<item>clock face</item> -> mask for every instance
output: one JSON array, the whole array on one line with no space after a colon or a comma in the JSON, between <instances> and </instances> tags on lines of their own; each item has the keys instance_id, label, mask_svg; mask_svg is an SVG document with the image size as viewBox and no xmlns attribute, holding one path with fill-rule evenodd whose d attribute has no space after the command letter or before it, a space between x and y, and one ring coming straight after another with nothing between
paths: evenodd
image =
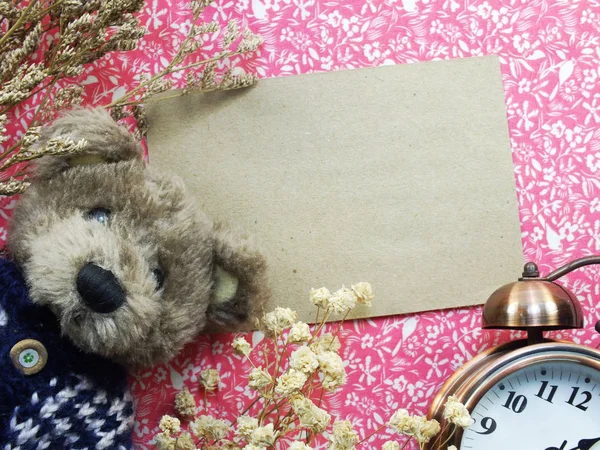
<instances>
[{"instance_id":1,"label":"clock face","mask_svg":"<svg viewBox=\"0 0 600 450\"><path fill-rule=\"evenodd\" d=\"M470 411L475 423L462 434L460 450L600 450L600 370L572 361L559 361L534 363L515 371L498 382L486 392Z\"/></svg>"}]
</instances>

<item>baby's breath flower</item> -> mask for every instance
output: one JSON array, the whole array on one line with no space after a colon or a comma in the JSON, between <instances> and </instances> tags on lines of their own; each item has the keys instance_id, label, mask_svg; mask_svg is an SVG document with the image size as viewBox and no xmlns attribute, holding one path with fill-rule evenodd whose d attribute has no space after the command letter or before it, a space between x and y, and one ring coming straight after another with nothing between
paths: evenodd
<instances>
[{"instance_id":1,"label":"baby's breath flower","mask_svg":"<svg viewBox=\"0 0 600 450\"><path fill-rule=\"evenodd\" d=\"M456 446L452 445L448 446L447 450L458 450Z\"/></svg>"},{"instance_id":2,"label":"baby's breath flower","mask_svg":"<svg viewBox=\"0 0 600 450\"><path fill-rule=\"evenodd\" d=\"M190 424L190 429L194 436L215 440L220 440L224 438L230 430L230 426L225 421L206 415L201 415L196 418L196 420Z\"/></svg>"},{"instance_id":3,"label":"baby's breath flower","mask_svg":"<svg viewBox=\"0 0 600 450\"><path fill-rule=\"evenodd\" d=\"M273 311L266 314L263 319L263 324L267 331L272 335L276 335L281 334L283 330L290 327L297 320L297 313L289 308L284 308L278 307Z\"/></svg>"},{"instance_id":4,"label":"baby's breath flower","mask_svg":"<svg viewBox=\"0 0 600 450\"><path fill-rule=\"evenodd\" d=\"M414 437L416 441L420 444L424 444L429 442L431 438L438 434L440 431L440 425L436 419L428 420L423 416L421 416L413 423L414 431Z\"/></svg>"},{"instance_id":5,"label":"baby's breath flower","mask_svg":"<svg viewBox=\"0 0 600 450\"><path fill-rule=\"evenodd\" d=\"M194 398L188 389L185 388L177 394L175 398L175 409L181 416L186 417L191 417L195 416L197 406Z\"/></svg>"},{"instance_id":6,"label":"baby's breath flower","mask_svg":"<svg viewBox=\"0 0 600 450\"><path fill-rule=\"evenodd\" d=\"M333 433L330 439L330 444L328 449L333 450L349 450L354 448L359 439L358 435L352 426L351 422L347 420L333 422Z\"/></svg>"},{"instance_id":7,"label":"baby's breath flower","mask_svg":"<svg viewBox=\"0 0 600 450\"><path fill-rule=\"evenodd\" d=\"M454 396L449 396L444 406L443 417L452 423L461 428L465 429L473 424L473 420L470 415L466 407Z\"/></svg>"},{"instance_id":8,"label":"baby's breath flower","mask_svg":"<svg viewBox=\"0 0 600 450\"><path fill-rule=\"evenodd\" d=\"M330 351L326 351L318 354L319 368L322 374L321 382L325 390L332 391L346 383L346 376L344 364L342 358L337 353Z\"/></svg>"},{"instance_id":9,"label":"baby's breath flower","mask_svg":"<svg viewBox=\"0 0 600 450\"><path fill-rule=\"evenodd\" d=\"M372 306L372 301L374 297L371 285L366 282L362 282L352 285L352 289L357 299L358 303L363 304L367 306Z\"/></svg>"},{"instance_id":10,"label":"baby's breath flower","mask_svg":"<svg viewBox=\"0 0 600 450\"><path fill-rule=\"evenodd\" d=\"M299 371L309 374L313 373L319 366L319 362L314 352L308 347L302 346L297 349L291 354L290 359L290 367Z\"/></svg>"},{"instance_id":11,"label":"baby's breath flower","mask_svg":"<svg viewBox=\"0 0 600 450\"><path fill-rule=\"evenodd\" d=\"M406 409L400 409L395 412L389 421L387 425L396 431L401 434L405 434L411 430L412 418L409 413Z\"/></svg>"},{"instance_id":12,"label":"baby's breath flower","mask_svg":"<svg viewBox=\"0 0 600 450\"><path fill-rule=\"evenodd\" d=\"M157 450L175 450L176 439L172 437L167 433L163 432L156 435L155 439Z\"/></svg>"},{"instance_id":13,"label":"baby's breath flower","mask_svg":"<svg viewBox=\"0 0 600 450\"><path fill-rule=\"evenodd\" d=\"M399 450L400 448L400 446L398 442L396 441L388 441L384 443L382 447L382 450Z\"/></svg>"},{"instance_id":14,"label":"baby's breath flower","mask_svg":"<svg viewBox=\"0 0 600 450\"><path fill-rule=\"evenodd\" d=\"M238 437L242 437L247 439L251 434L258 426L259 422L256 418L248 416L241 416L237 418L237 425L236 434Z\"/></svg>"},{"instance_id":15,"label":"baby's breath flower","mask_svg":"<svg viewBox=\"0 0 600 450\"><path fill-rule=\"evenodd\" d=\"M204 387L208 391L213 391L217 389L220 382L219 372L215 369L207 369L200 372L200 382Z\"/></svg>"},{"instance_id":16,"label":"baby's breath flower","mask_svg":"<svg viewBox=\"0 0 600 450\"><path fill-rule=\"evenodd\" d=\"M357 298L355 294L352 290L343 287L335 292L329 300L329 307L337 314L343 314L351 310L356 306L357 302Z\"/></svg>"},{"instance_id":17,"label":"baby's breath flower","mask_svg":"<svg viewBox=\"0 0 600 450\"><path fill-rule=\"evenodd\" d=\"M244 449L242 450L266 450L266 447L252 444L248 444L242 448Z\"/></svg>"},{"instance_id":18,"label":"baby's breath flower","mask_svg":"<svg viewBox=\"0 0 600 450\"><path fill-rule=\"evenodd\" d=\"M243 355L247 357L250 353L252 348L245 338L241 337L237 337L239 338L235 338L232 344L235 353L238 354Z\"/></svg>"},{"instance_id":19,"label":"baby's breath flower","mask_svg":"<svg viewBox=\"0 0 600 450\"><path fill-rule=\"evenodd\" d=\"M161 419L159 423L159 429L164 432L168 436L174 434L179 433L181 429L180 426L180 420L174 417L168 415L164 415Z\"/></svg>"},{"instance_id":20,"label":"baby's breath flower","mask_svg":"<svg viewBox=\"0 0 600 450\"><path fill-rule=\"evenodd\" d=\"M288 341L292 343L303 343L308 341L312 337L309 325L305 323L301 322L297 322L291 327L288 338Z\"/></svg>"},{"instance_id":21,"label":"baby's breath flower","mask_svg":"<svg viewBox=\"0 0 600 450\"><path fill-rule=\"evenodd\" d=\"M288 449L291 450L313 450L313 448L303 442L299 441L295 441L291 443Z\"/></svg>"},{"instance_id":22,"label":"baby's breath flower","mask_svg":"<svg viewBox=\"0 0 600 450\"><path fill-rule=\"evenodd\" d=\"M334 336L330 333L324 333L323 335L313 341L309 346L313 351L314 353L318 354L322 352L329 351L337 352L341 349L341 344L337 336Z\"/></svg>"},{"instance_id":23,"label":"baby's breath flower","mask_svg":"<svg viewBox=\"0 0 600 450\"><path fill-rule=\"evenodd\" d=\"M258 427L253 431L249 437L249 443L255 445L263 447L269 447L273 445L277 436L278 436L278 432L274 430L274 426L272 423L266 424L268 425Z\"/></svg>"},{"instance_id":24,"label":"baby's breath flower","mask_svg":"<svg viewBox=\"0 0 600 450\"><path fill-rule=\"evenodd\" d=\"M329 305L329 299L331 295L330 291L324 287L317 289L311 289L310 294L310 301L316 306L325 309L327 309Z\"/></svg>"},{"instance_id":25,"label":"baby's breath flower","mask_svg":"<svg viewBox=\"0 0 600 450\"><path fill-rule=\"evenodd\" d=\"M215 447L214 449L209 447L207 450L218 450L216 449L225 450L240 450L240 445L233 441L226 439L221 439L219 442L220 445Z\"/></svg>"},{"instance_id":26,"label":"baby's breath flower","mask_svg":"<svg viewBox=\"0 0 600 450\"><path fill-rule=\"evenodd\" d=\"M175 444L175 450L195 450L196 448L195 443L191 436L189 432L184 432L179 436L177 438Z\"/></svg>"},{"instance_id":27,"label":"baby's breath flower","mask_svg":"<svg viewBox=\"0 0 600 450\"><path fill-rule=\"evenodd\" d=\"M273 379L269 373L265 370L260 368L255 368L250 372L249 379L249 387L253 389L258 390L266 387L273 383Z\"/></svg>"},{"instance_id":28,"label":"baby's breath flower","mask_svg":"<svg viewBox=\"0 0 600 450\"><path fill-rule=\"evenodd\" d=\"M292 397L290 402L294 411L300 420L300 426L310 428L315 433L322 433L328 426L331 420L331 416L324 410L316 406L313 402L302 395L299 394Z\"/></svg>"},{"instance_id":29,"label":"baby's breath flower","mask_svg":"<svg viewBox=\"0 0 600 450\"><path fill-rule=\"evenodd\" d=\"M286 372L281 375L277 380L277 384L275 388L275 392L280 395L287 396L297 391L301 390L304 385L308 380L308 376L301 371L291 368Z\"/></svg>"}]
</instances>

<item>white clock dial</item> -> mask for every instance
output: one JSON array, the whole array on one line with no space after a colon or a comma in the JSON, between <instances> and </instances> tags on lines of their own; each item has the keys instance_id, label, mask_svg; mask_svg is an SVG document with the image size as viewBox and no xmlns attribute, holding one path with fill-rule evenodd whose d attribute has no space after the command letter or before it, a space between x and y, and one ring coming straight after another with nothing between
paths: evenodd
<instances>
[{"instance_id":1,"label":"white clock dial","mask_svg":"<svg viewBox=\"0 0 600 450\"><path fill-rule=\"evenodd\" d=\"M569 361L551 361L553 362L536 363L518 370L501 380L485 393L472 409L471 415L476 422L462 434L460 450L600 450L600 371L585 365Z\"/></svg>"}]
</instances>

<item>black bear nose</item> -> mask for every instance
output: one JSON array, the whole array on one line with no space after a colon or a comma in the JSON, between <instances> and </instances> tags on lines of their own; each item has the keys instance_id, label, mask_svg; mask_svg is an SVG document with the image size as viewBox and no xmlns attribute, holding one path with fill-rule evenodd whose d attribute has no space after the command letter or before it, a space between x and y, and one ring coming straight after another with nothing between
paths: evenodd
<instances>
[{"instance_id":1,"label":"black bear nose","mask_svg":"<svg viewBox=\"0 0 600 450\"><path fill-rule=\"evenodd\" d=\"M102 268L92 263L86 263L78 274L76 282L77 289L84 303L92 310L99 313L109 313L114 311L120 307L125 301L125 294L116 276L110 271Z\"/></svg>"}]
</instances>

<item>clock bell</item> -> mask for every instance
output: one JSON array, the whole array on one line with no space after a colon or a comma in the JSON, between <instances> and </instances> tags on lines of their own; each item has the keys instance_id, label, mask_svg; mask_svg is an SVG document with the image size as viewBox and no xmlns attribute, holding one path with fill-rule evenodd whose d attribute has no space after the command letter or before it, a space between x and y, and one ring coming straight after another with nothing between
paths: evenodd
<instances>
[{"instance_id":1,"label":"clock bell","mask_svg":"<svg viewBox=\"0 0 600 450\"><path fill-rule=\"evenodd\" d=\"M575 260L561 267L544 277L540 277L537 265L532 262L526 264L521 278L517 281L503 286L494 292L485 303L482 320L482 329L519 329L527 331L529 345L543 340L542 331L565 329L575 329L583 327L583 316L580 304L575 295L568 289L554 282L559 278L580 267L595 264L600 264L600 256L591 256Z\"/></svg>"}]
</instances>

